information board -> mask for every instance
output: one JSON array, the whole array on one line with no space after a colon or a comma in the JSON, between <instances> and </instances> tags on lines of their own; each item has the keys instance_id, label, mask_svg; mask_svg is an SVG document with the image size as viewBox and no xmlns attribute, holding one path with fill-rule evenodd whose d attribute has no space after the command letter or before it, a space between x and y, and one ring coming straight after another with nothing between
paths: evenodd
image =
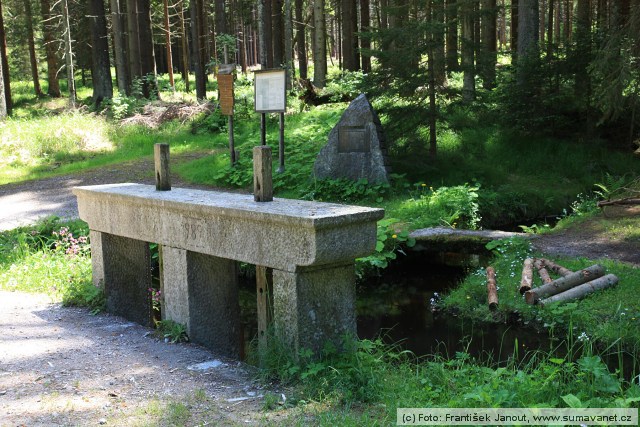
<instances>
[{"instance_id":1,"label":"information board","mask_svg":"<svg viewBox=\"0 0 640 427\"><path fill-rule=\"evenodd\" d=\"M286 112L286 88L285 83L286 77L286 73L284 69L272 70L256 71L254 85L255 93L254 99L255 111L260 113L281 112Z\"/></svg>"},{"instance_id":2,"label":"information board","mask_svg":"<svg viewBox=\"0 0 640 427\"><path fill-rule=\"evenodd\" d=\"M234 98L233 81L234 77L233 74L218 74L217 79L219 91L219 101L222 114L229 116L233 115L234 102Z\"/></svg>"}]
</instances>

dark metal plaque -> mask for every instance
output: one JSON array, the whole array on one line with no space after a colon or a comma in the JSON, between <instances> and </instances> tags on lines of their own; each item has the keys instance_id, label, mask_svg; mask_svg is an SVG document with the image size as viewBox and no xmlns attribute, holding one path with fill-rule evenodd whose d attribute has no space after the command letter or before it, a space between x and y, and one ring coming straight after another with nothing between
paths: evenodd
<instances>
[{"instance_id":1,"label":"dark metal plaque","mask_svg":"<svg viewBox=\"0 0 640 427\"><path fill-rule=\"evenodd\" d=\"M363 127L351 127L345 126L340 128L339 127L338 150L339 153L366 153L370 151L370 144L368 138L368 131Z\"/></svg>"}]
</instances>

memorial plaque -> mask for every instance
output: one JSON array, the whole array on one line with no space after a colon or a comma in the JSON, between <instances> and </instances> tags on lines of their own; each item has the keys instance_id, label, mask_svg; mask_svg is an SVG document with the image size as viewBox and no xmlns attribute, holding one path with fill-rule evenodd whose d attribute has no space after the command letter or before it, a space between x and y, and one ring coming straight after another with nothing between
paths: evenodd
<instances>
[{"instance_id":1,"label":"memorial plaque","mask_svg":"<svg viewBox=\"0 0 640 427\"><path fill-rule=\"evenodd\" d=\"M370 151L369 142L366 133L366 129L363 127L349 127L345 126L340 128L339 128L338 151L340 153L366 153Z\"/></svg>"},{"instance_id":2,"label":"memorial plaque","mask_svg":"<svg viewBox=\"0 0 640 427\"><path fill-rule=\"evenodd\" d=\"M285 82L286 72L282 68L281 70L267 70L255 72L254 90L255 88L254 99L255 111L260 113L281 112L286 112L286 89Z\"/></svg>"},{"instance_id":3,"label":"memorial plaque","mask_svg":"<svg viewBox=\"0 0 640 427\"><path fill-rule=\"evenodd\" d=\"M218 74L217 79L219 90L219 101L222 114L229 116L233 115L234 103L234 97L233 82L234 78L233 74Z\"/></svg>"}]
</instances>

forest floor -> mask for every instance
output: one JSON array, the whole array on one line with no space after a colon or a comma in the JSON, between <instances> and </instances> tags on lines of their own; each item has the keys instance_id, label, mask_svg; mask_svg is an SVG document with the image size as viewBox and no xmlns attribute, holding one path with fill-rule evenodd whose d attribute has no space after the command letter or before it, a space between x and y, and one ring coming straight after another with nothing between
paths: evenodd
<instances>
[{"instance_id":1,"label":"forest floor","mask_svg":"<svg viewBox=\"0 0 640 427\"><path fill-rule=\"evenodd\" d=\"M0 426L116 425L121 426L288 424L300 416L289 410L263 411L265 398L280 400L284 392L271 385L267 391L255 379L251 367L240 362L222 358L194 344L170 344L156 337L152 330L106 314L92 315L84 308L64 308L42 295L0 291L0 393ZM77 206L71 190L74 186L124 182L140 182L153 184L153 160L145 159L76 174L0 186L0 231L30 223L43 216L56 215L65 218L77 218ZM603 215L580 222L558 232L540 235L533 242L544 253L596 259L609 258L640 266L640 236L618 233L627 221L640 221L640 208L608 209ZM198 370L198 364L208 361L216 366ZM173 186L186 185L174 176Z\"/></svg>"}]
</instances>

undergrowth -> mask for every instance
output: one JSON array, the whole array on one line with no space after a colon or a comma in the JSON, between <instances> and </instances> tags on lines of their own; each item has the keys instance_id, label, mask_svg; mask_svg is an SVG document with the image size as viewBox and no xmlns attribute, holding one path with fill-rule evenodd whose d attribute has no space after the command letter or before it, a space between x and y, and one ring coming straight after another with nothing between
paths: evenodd
<instances>
[{"instance_id":1,"label":"undergrowth","mask_svg":"<svg viewBox=\"0 0 640 427\"><path fill-rule=\"evenodd\" d=\"M36 292L48 293L52 299L62 301L63 305L73 305L86 306L95 312L103 310L105 302L103 292L94 286L91 279L92 275L87 224L81 221L62 222L57 217L49 217L30 227L22 227L0 233L0 289L11 291Z\"/></svg>"}]
</instances>

